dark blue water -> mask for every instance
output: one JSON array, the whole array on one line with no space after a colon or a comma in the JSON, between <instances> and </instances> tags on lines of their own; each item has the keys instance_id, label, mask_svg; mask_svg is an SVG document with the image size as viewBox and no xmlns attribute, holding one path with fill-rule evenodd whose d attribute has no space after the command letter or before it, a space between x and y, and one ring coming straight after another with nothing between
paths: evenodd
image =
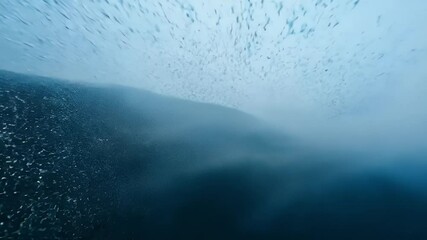
<instances>
[{"instance_id":1,"label":"dark blue water","mask_svg":"<svg viewBox=\"0 0 427 240\"><path fill-rule=\"evenodd\" d=\"M1 120L0 141L0 237L6 239L427 239L427 233L427 184L425 156L409 155L394 158L381 156L343 152L327 152L312 149L284 134L279 133L251 116L228 108L168 98L139 90L115 86L90 85L16 74L8 72L0 72L0 116Z\"/></svg>"}]
</instances>

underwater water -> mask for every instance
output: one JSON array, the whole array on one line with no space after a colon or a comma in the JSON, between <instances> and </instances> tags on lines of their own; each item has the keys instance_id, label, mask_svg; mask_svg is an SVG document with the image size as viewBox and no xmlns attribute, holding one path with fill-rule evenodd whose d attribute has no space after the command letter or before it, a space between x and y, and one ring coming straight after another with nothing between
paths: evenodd
<instances>
[{"instance_id":1,"label":"underwater water","mask_svg":"<svg viewBox=\"0 0 427 240\"><path fill-rule=\"evenodd\" d=\"M427 22L427 2L419 0L402 1L394 0L300 0L280 1L266 0L212 1L178 0L153 1L143 0L66 0L20 1L5 0L0 2L0 239L427 239L427 107L427 34L422 23Z\"/></svg>"}]
</instances>

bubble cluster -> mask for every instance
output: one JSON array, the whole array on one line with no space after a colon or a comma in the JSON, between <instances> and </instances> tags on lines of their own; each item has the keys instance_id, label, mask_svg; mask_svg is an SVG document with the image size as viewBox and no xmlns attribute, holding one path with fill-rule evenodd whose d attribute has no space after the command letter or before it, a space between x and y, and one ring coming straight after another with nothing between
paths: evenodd
<instances>
[{"instance_id":1,"label":"bubble cluster","mask_svg":"<svg viewBox=\"0 0 427 240\"><path fill-rule=\"evenodd\" d=\"M256 103L261 103L258 108L267 108L272 105L283 111L302 103L324 109L327 115L353 111L373 93L385 86L393 85L395 72L408 58L416 61L418 55L425 53L426 43L422 40L425 35L418 30L417 24L427 6L421 2L416 6L394 1L390 3L353 0L256 1L244 0L234 2L181 0L153 1L144 0L72 1L49 0L36 2L7 0L0 3L0 43L2 54L0 67L10 70L73 79L121 83L141 87L161 93L199 101L216 103L239 108L251 112L261 112L252 106ZM393 21L397 17L402 18L400 22Z\"/></svg>"},{"instance_id":2,"label":"bubble cluster","mask_svg":"<svg viewBox=\"0 0 427 240\"><path fill-rule=\"evenodd\" d=\"M86 125L84 117L86 113L79 112L76 102L70 99L71 89L62 89L54 85L32 85L24 79L20 79L14 75L6 75L2 73L0 77L0 114L1 118L0 141L0 211L0 239L78 239L88 234L103 221L108 221L114 202L114 175L109 171L114 161L108 161L107 157L97 153L105 148L108 144L108 139L104 139L102 133L96 134L96 128L82 130Z\"/></svg>"}]
</instances>

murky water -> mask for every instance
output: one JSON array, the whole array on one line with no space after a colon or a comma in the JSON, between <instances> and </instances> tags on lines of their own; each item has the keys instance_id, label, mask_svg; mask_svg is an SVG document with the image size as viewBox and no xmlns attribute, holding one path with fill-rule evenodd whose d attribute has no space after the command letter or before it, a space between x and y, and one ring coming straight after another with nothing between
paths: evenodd
<instances>
[{"instance_id":1,"label":"murky water","mask_svg":"<svg viewBox=\"0 0 427 240\"><path fill-rule=\"evenodd\" d=\"M46 238L85 239L238 239L243 238L268 239L425 239L425 182L427 147L427 37L427 2L422 0L242 0L236 1L164 0L39 0L0 0L0 71L0 94L0 239L41 239ZM145 90L190 101L161 97Z\"/></svg>"}]
</instances>

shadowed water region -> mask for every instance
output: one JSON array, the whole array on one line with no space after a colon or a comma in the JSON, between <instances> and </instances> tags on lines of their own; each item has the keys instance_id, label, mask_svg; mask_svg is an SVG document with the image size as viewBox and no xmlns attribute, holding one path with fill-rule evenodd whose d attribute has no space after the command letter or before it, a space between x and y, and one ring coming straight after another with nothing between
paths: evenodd
<instances>
[{"instance_id":1,"label":"shadowed water region","mask_svg":"<svg viewBox=\"0 0 427 240\"><path fill-rule=\"evenodd\" d=\"M412 154L390 157L373 153L333 152L312 148L275 129L247 114L229 108L166 97L142 90L113 85L78 83L1 71L0 79L0 239L427 239L427 208L425 156Z\"/></svg>"}]
</instances>

